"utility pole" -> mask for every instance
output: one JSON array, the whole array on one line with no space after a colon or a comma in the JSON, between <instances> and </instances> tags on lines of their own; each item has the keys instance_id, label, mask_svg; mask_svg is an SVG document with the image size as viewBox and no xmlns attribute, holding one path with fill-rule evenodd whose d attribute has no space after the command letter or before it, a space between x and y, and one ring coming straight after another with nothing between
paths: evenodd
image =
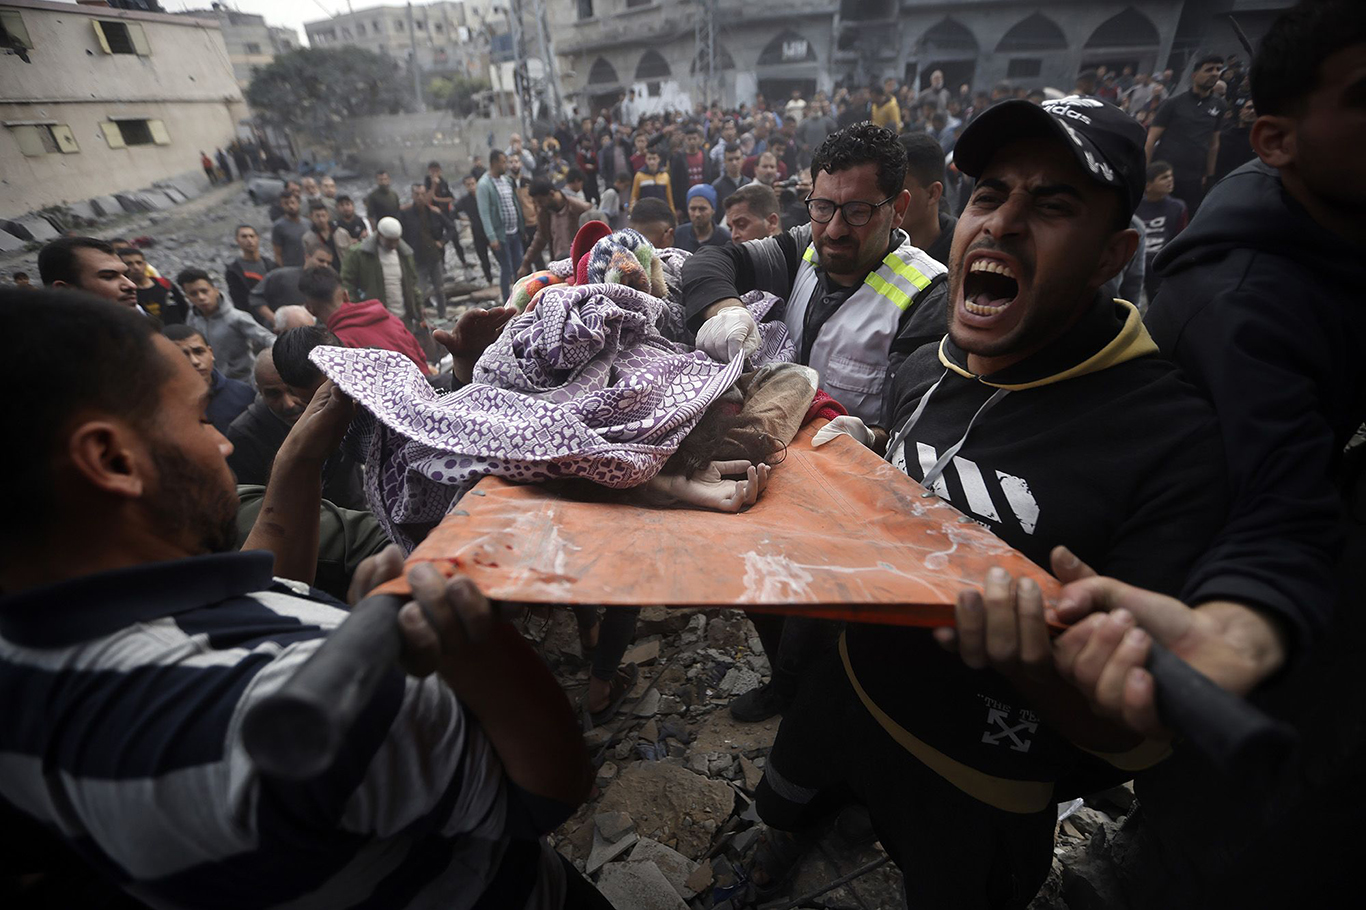
<instances>
[{"instance_id":1,"label":"utility pole","mask_svg":"<svg viewBox=\"0 0 1366 910\"><path fill-rule=\"evenodd\" d=\"M524 136L529 140L532 135L532 111L534 100L532 96L528 69L526 63L526 53L523 34L522 9L520 0L510 0L508 11L509 26L513 48L514 86L520 108Z\"/></svg>"},{"instance_id":2,"label":"utility pole","mask_svg":"<svg viewBox=\"0 0 1366 910\"><path fill-rule=\"evenodd\" d=\"M555 123L564 116L555 56L549 36L544 0L533 0L540 42L544 57L546 86L549 90L545 98L546 103L550 106L553 112L551 119Z\"/></svg>"},{"instance_id":3,"label":"utility pole","mask_svg":"<svg viewBox=\"0 0 1366 910\"><path fill-rule=\"evenodd\" d=\"M411 1L407 5L407 27L410 37L410 65L413 73L414 93L415 105L418 112L425 111L421 82L421 72L418 60L414 21L413 7Z\"/></svg>"},{"instance_id":4,"label":"utility pole","mask_svg":"<svg viewBox=\"0 0 1366 910\"><path fill-rule=\"evenodd\" d=\"M695 22L695 57L696 75L701 85L702 100L705 106L715 100L716 88L716 67L715 36L716 0L695 0L700 9Z\"/></svg>"}]
</instances>

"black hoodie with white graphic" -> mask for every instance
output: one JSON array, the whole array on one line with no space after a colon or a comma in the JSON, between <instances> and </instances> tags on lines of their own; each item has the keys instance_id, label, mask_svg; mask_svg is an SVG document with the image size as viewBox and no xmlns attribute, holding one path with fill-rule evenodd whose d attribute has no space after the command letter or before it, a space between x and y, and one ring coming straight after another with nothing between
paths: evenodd
<instances>
[{"instance_id":1,"label":"black hoodie with white graphic","mask_svg":"<svg viewBox=\"0 0 1366 910\"><path fill-rule=\"evenodd\" d=\"M926 486L1040 565L1047 567L1050 549L1062 543L1103 574L1159 591L1175 594L1225 516L1227 505L1222 450L1212 409L1157 351L1133 306L1097 297L1095 305L1061 338L1026 360L986 377L969 372L966 354L947 339L913 353L893 376L887 426L895 428L888 458ZM1051 785L1079 763L1084 755L1043 724L1035 710L1000 674L973 670L937 646L927 631L850 625L846 634L847 670L866 706L907 749L966 792L1004 809L1031 811L1051 794Z\"/></svg>"}]
</instances>

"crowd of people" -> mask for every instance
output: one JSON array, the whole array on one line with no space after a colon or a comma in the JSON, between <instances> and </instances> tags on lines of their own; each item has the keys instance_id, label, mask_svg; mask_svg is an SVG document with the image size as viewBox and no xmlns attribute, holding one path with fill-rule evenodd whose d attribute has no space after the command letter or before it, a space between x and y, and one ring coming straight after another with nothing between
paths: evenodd
<instances>
[{"instance_id":1,"label":"crowd of people","mask_svg":"<svg viewBox=\"0 0 1366 910\"><path fill-rule=\"evenodd\" d=\"M772 453L718 454L749 413L739 404L783 365L801 375L798 413L829 417L812 444L866 447L1063 582L1057 602L998 568L957 598L954 627L926 630L750 613L772 675L727 708L743 724L782 717L754 797L763 828L744 869L755 905L779 895L832 820L882 846L901 871L908 906L1026 908L1051 870L1057 803L1135 780L1139 808L1092 851L1130 907L1261 906L1335 891L1351 872L1366 723L1359 696L1360 446L1366 313L1359 305L1366 196L1361 74L1366 71L1366 12L1350 0L1306 0L1277 19L1252 62L1197 55L1180 91L1174 73L1086 71L1064 98L1007 85L952 91L936 71L920 91L895 83L631 122L631 96L597 117L475 157L453 186L437 161L400 193L385 170L362 200L313 175L286 184L264 224L237 226L233 257L163 277L144 250L120 240L62 236L38 254L40 284L1 289L0 370L8 387L5 425L26 430L1 456L16 500L0 554L0 686L9 709L0 792L13 890L88 906L119 906L90 883L89 869L148 906L609 908L609 902L544 839L586 799L593 776L582 728L612 721L637 679L622 657L636 633L634 608L574 608L591 681L575 707L532 647L468 579L402 563L418 495L463 460L521 479L503 442L444 452L441 422L403 441L395 414L366 421L354 384L361 375L385 403L452 401L564 403L575 380L525 391L500 379L498 358L537 357L552 327L583 348L599 324L563 313L627 313L655 353L740 377L643 487L641 503L741 511L765 492ZM301 782L263 774L242 747L242 718L309 658L372 588L406 572L413 596L397 616L405 649L323 772ZM1302 742L1292 767L1271 781L1211 767L1172 731L1147 659L1157 642L1228 691L1293 724ZM470 275L466 238L503 304L445 318L452 257ZM379 360L335 360L340 350L391 352Z\"/></svg>"}]
</instances>

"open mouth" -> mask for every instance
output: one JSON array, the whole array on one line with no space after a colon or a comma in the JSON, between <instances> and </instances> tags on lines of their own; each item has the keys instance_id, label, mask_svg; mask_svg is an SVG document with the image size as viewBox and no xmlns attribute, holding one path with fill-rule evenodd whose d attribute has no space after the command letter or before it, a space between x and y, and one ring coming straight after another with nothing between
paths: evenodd
<instances>
[{"instance_id":1,"label":"open mouth","mask_svg":"<svg viewBox=\"0 0 1366 910\"><path fill-rule=\"evenodd\" d=\"M964 306L969 313L981 316L991 316L1001 312L1015 300L1019 292L1019 284L1013 269L1008 265L995 259L979 258L970 263L963 284Z\"/></svg>"}]
</instances>

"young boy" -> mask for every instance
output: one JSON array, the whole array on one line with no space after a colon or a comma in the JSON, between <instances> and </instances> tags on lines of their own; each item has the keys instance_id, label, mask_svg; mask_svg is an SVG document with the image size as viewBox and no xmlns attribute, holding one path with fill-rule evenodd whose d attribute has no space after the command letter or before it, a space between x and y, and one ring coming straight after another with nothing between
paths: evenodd
<instances>
[{"instance_id":1,"label":"young boy","mask_svg":"<svg viewBox=\"0 0 1366 910\"><path fill-rule=\"evenodd\" d=\"M584 191L585 175L581 169L571 167L566 173L564 186L560 189L565 196L581 200L586 200Z\"/></svg>"},{"instance_id":2,"label":"young boy","mask_svg":"<svg viewBox=\"0 0 1366 910\"><path fill-rule=\"evenodd\" d=\"M672 194L669 173L660 171L661 159L658 150L650 149L645 152L645 167L635 175L631 196L632 207L641 198L657 198L671 203Z\"/></svg>"},{"instance_id":3,"label":"young boy","mask_svg":"<svg viewBox=\"0 0 1366 910\"><path fill-rule=\"evenodd\" d=\"M630 173L620 172L614 177L614 184L602 193L599 208L608 218L608 222L614 231L625 227L629 210L629 200L633 183L633 177Z\"/></svg>"},{"instance_id":4,"label":"young boy","mask_svg":"<svg viewBox=\"0 0 1366 910\"><path fill-rule=\"evenodd\" d=\"M1146 230L1144 288L1150 302L1156 296L1161 280L1153 268L1153 261L1159 252L1186 227L1189 219L1186 203L1172 196L1174 177L1172 166L1166 162L1156 161L1147 167L1145 193L1136 210L1137 217L1143 221Z\"/></svg>"}]
</instances>

